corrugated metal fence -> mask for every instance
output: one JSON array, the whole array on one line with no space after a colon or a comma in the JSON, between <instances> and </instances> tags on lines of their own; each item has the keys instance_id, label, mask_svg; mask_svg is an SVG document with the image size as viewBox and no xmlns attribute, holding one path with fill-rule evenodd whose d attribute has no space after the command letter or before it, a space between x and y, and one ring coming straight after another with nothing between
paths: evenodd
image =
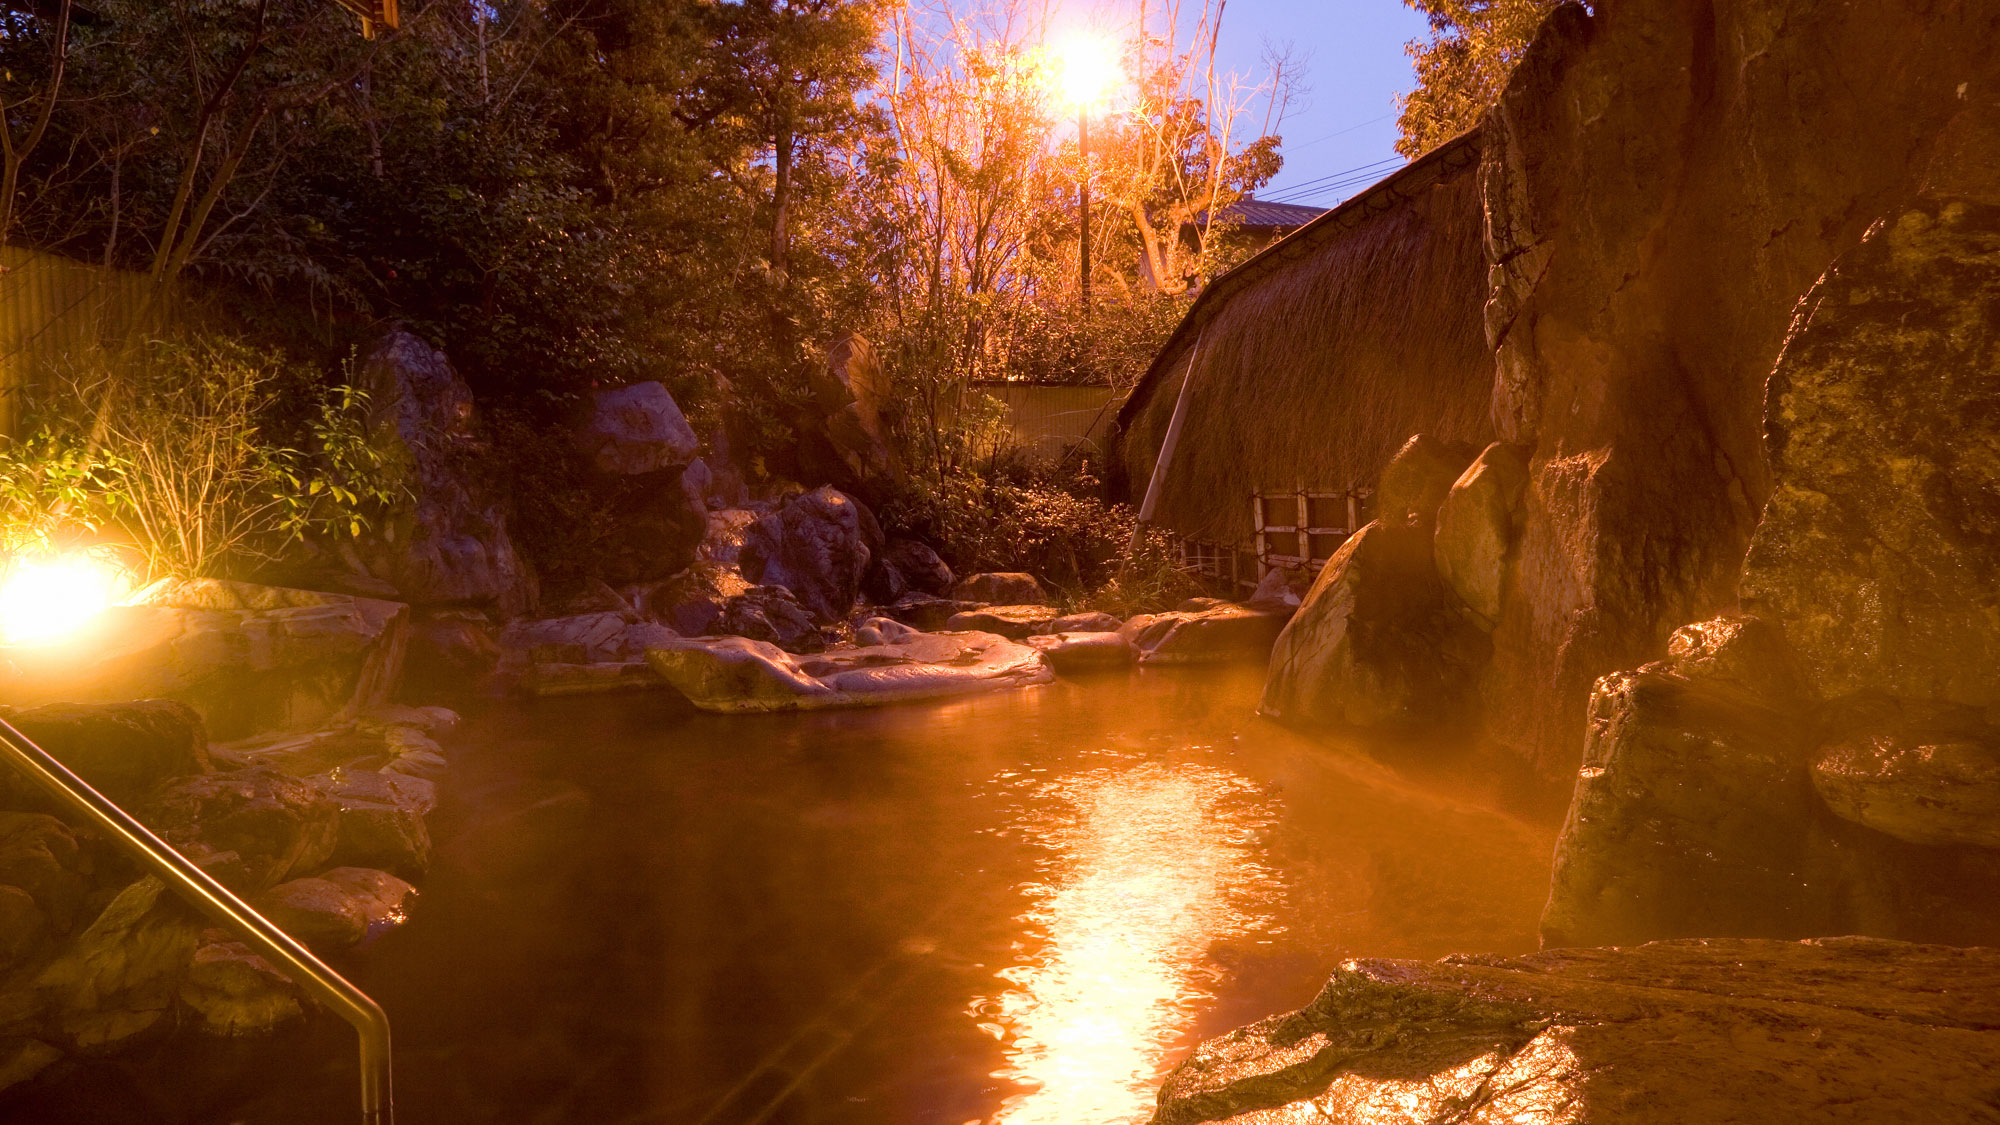
<instances>
[{"instance_id":1,"label":"corrugated metal fence","mask_svg":"<svg viewBox=\"0 0 2000 1125\"><path fill-rule=\"evenodd\" d=\"M1113 389L1105 386L1052 385L1016 382L982 381L972 384L975 390L1003 402L1007 410L1007 422L1021 442L1038 455L1055 459L1080 443L1087 451L1103 453L1118 407Z\"/></svg>"},{"instance_id":2,"label":"corrugated metal fence","mask_svg":"<svg viewBox=\"0 0 2000 1125\"><path fill-rule=\"evenodd\" d=\"M20 428L24 395L41 381L95 349L117 346L156 307L148 302L151 282L145 275L85 263L18 247L0 247L0 438L16 436Z\"/></svg>"}]
</instances>

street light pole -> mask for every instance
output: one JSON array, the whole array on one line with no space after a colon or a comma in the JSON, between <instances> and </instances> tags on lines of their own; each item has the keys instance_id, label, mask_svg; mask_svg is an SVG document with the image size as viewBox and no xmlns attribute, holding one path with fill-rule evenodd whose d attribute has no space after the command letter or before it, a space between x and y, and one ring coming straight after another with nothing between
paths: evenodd
<instances>
[{"instance_id":1,"label":"street light pole","mask_svg":"<svg viewBox=\"0 0 2000 1125\"><path fill-rule=\"evenodd\" d=\"M1087 311L1090 304L1090 215L1091 205L1088 175L1089 171L1088 152L1088 106L1080 104L1078 112L1079 138L1081 164L1080 187L1080 292L1082 306Z\"/></svg>"}]
</instances>

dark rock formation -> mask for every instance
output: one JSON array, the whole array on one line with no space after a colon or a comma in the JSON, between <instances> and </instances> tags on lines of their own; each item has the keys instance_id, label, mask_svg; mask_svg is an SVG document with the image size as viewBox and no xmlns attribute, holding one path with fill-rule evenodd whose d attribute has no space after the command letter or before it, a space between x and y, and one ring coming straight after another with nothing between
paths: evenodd
<instances>
[{"instance_id":1,"label":"dark rock formation","mask_svg":"<svg viewBox=\"0 0 2000 1125\"><path fill-rule=\"evenodd\" d=\"M235 891L257 890L322 867L332 858L340 838L340 812L337 805L307 782L269 769L255 768L192 776L168 784L137 814L143 823Z\"/></svg>"},{"instance_id":2,"label":"dark rock formation","mask_svg":"<svg viewBox=\"0 0 2000 1125\"><path fill-rule=\"evenodd\" d=\"M1740 565L1774 482L1764 452L1764 388L1800 297L1880 216L1900 214L1913 190L1999 204L2000 10L1989 4L1858 5L1815 0L1775 6L1760 0L1656 0L1559 9L1530 48L1486 126L1482 172L1494 286L1485 312L1499 367L1492 406L1500 438L1535 447L1522 528L1483 692L1493 736L1560 774L1577 762L1591 686L1599 676L1652 659L1674 626L1735 608ZM1955 376L1894 372L1918 408ZM1992 426L1977 412L1951 417L1950 429ZM1950 498L1938 493L1919 504L1943 516ZM1954 526L1976 527L1975 505Z\"/></svg>"},{"instance_id":3,"label":"dark rock formation","mask_svg":"<svg viewBox=\"0 0 2000 1125\"><path fill-rule=\"evenodd\" d=\"M754 583L786 587L818 622L831 623L843 620L854 605L871 555L864 536L864 524L873 522L856 501L832 487L822 487L791 500L776 512L761 518L747 531L740 559L743 574Z\"/></svg>"},{"instance_id":4,"label":"dark rock formation","mask_svg":"<svg viewBox=\"0 0 2000 1125\"><path fill-rule=\"evenodd\" d=\"M616 476L644 476L672 469L677 483L682 470L695 461L700 442L668 391L658 382L645 382L592 393L588 414L577 431L577 446L599 472Z\"/></svg>"},{"instance_id":5,"label":"dark rock formation","mask_svg":"<svg viewBox=\"0 0 2000 1125\"><path fill-rule=\"evenodd\" d=\"M389 514L382 534L371 537L366 552L371 569L395 587L399 600L422 604L471 604L489 606L505 616L522 613L536 597L533 574L518 555L508 532L508 505L493 483L493 453L478 431L471 393L443 354L406 330L396 329L376 345L363 370L378 444L384 449L407 497Z\"/></svg>"},{"instance_id":6,"label":"dark rock formation","mask_svg":"<svg viewBox=\"0 0 2000 1125\"><path fill-rule=\"evenodd\" d=\"M957 581L950 594L955 599L996 605L1016 605L1047 604L1048 595L1034 575L1019 572L989 572L967 576Z\"/></svg>"},{"instance_id":7,"label":"dark rock formation","mask_svg":"<svg viewBox=\"0 0 2000 1125\"><path fill-rule=\"evenodd\" d=\"M1877 698L1857 701L1840 712L1842 734L1817 754L1810 769L1814 790L1836 815L1908 843L1924 845L1970 845L2000 849L2000 729L1989 724L1980 710L1917 704Z\"/></svg>"},{"instance_id":8,"label":"dark rock formation","mask_svg":"<svg viewBox=\"0 0 2000 1125\"><path fill-rule=\"evenodd\" d=\"M251 904L280 928L321 954L353 948L403 923L416 896L415 887L385 872L359 867L339 867L318 876L291 880L273 887L256 896Z\"/></svg>"},{"instance_id":9,"label":"dark rock formation","mask_svg":"<svg viewBox=\"0 0 2000 1125\"><path fill-rule=\"evenodd\" d=\"M1908 939L1977 943L2000 942L2000 848L1960 846L1979 842L1966 824L2000 798L1987 775L1954 749L1939 757L1937 744L1994 737L1976 726L1941 724L1934 710L1916 714L1892 702L1850 701L1829 705L1818 702L1777 628L1757 619L1732 616L1679 630L1666 661L1602 678L1591 702L1585 757L1558 846L1542 925L1544 945L1608 945L1684 936L1787 937L1853 933ZM1836 740L1828 753L1815 750L1831 731Z\"/></svg>"},{"instance_id":10,"label":"dark rock formation","mask_svg":"<svg viewBox=\"0 0 2000 1125\"><path fill-rule=\"evenodd\" d=\"M890 539L884 547L884 562L896 570L909 590L941 597L951 591L955 577L950 567L926 544L911 539Z\"/></svg>"},{"instance_id":11,"label":"dark rock formation","mask_svg":"<svg viewBox=\"0 0 2000 1125\"><path fill-rule=\"evenodd\" d=\"M747 592L752 586L732 565L698 561L679 574L653 588L647 595L643 609L683 636L699 636L715 632L730 600Z\"/></svg>"},{"instance_id":12,"label":"dark rock formation","mask_svg":"<svg viewBox=\"0 0 2000 1125\"><path fill-rule=\"evenodd\" d=\"M1454 725L1468 719L1475 679L1486 654L1485 636L1436 575L1430 529L1422 524L1389 525L1377 522L1348 539L1325 566L1308 595L1277 639L1261 706L1262 712L1287 723L1385 729Z\"/></svg>"},{"instance_id":13,"label":"dark rock formation","mask_svg":"<svg viewBox=\"0 0 2000 1125\"><path fill-rule=\"evenodd\" d=\"M1843 256L1808 295L1769 384L1766 404L1772 490L1744 567L1741 590L1747 605L1778 617L1824 693L1831 697L1869 688L1903 697L2000 705L2000 399L2000 207L1928 198L1885 217L1856 249Z\"/></svg>"},{"instance_id":14,"label":"dark rock formation","mask_svg":"<svg viewBox=\"0 0 2000 1125\"><path fill-rule=\"evenodd\" d=\"M791 652L814 652L824 647L825 641L814 619L785 586L759 585L731 597L710 633L744 637L769 643Z\"/></svg>"},{"instance_id":15,"label":"dark rock formation","mask_svg":"<svg viewBox=\"0 0 2000 1125\"><path fill-rule=\"evenodd\" d=\"M208 734L199 714L186 704L166 699L104 704L53 704L5 715L9 722L93 787L120 804L133 802L167 779L208 771ZM21 783L10 775L5 781L18 787Z\"/></svg>"},{"instance_id":16,"label":"dark rock formation","mask_svg":"<svg viewBox=\"0 0 2000 1125\"><path fill-rule=\"evenodd\" d=\"M1429 962L1372 959L1345 961L1311 1005L1208 1041L1166 1079L1153 1125L1194 1125L1199 1122L1508 1123L1515 1125L1711 1125L1792 1121L1853 1121L1886 1125L1985 1120L1993 1116L1992 1076L2000 1055L2000 950L1947 948L1855 938L1793 943L1739 940L1663 942L1622 949L1549 951L1522 957L1470 955Z\"/></svg>"},{"instance_id":17,"label":"dark rock formation","mask_svg":"<svg viewBox=\"0 0 2000 1125\"><path fill-rule=\"evenodd\" d=\"M1375 520L1387 524L1430 523L1455 482L1473 458L1471 452L1436 440L1421 433L1411 437L1383 469L1374 496Z\"/></svg>"}]
</instances>

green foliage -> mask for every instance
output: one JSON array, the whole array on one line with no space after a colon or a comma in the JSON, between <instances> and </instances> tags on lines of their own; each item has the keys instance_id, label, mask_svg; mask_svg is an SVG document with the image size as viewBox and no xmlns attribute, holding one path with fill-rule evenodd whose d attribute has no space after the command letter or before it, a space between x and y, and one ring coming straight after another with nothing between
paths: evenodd
<instances>
[{"instance_id":1,"label":"green foliage","mask_svg":"<svg viewBox=\"0 0 2000 1125\"><path fill-rule=\"evenodd\" d=\"M361 536L402 496L382 452L369 441L367 394L348 384L317 390L312 375L291 365L284 356L228 337L154 341L131 357L105 357L72 373L57 401L68 401L70 412L44 412L27 437L0 453L0 507L22 541L57 544L82 532L111 532L138 548L151 576L242 576L254 572L297 543ZM302 418L287 419L286 410L306 403Z\"/></svg>"},{"instance_id":2,"label":"green foliage","mask_svg":"<svg viewBox=\"0 0 2000 1125\"><path fill-rule=\"evenodd\" d=\"M1413 62L1417 85L1411 93L1399 96L1399 153L1412 159L1476 125L1488 107L1497 102L1514 67L1546 16L1563 0L1403 0L1406 6L1425 15L1432 29L1428 40L1411 42L1405 47Z\"/></svg>"}]
</instances>

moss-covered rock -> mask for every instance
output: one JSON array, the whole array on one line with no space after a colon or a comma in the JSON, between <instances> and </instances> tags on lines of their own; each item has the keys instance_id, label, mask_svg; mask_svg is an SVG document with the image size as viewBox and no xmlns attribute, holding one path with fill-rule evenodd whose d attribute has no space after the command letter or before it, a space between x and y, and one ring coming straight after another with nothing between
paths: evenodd
<instances>
[{"instance_id":1,"label":"moss-covered rock","mask_svg":"<svg viewBox=\"0 0 2000 1125\"><path fill-rule=\"evenodd\" d=\"M2000 461L2000 207L1932 198L1888 216L1823 277L1808 296L1767 388L1767 426L1773 490L1745 564L1741 588L1746 602L1778 617L1827 696L1873 687L1901 697L1950 700L1989 707L2000 699Z\"/></svg>"}]
</instances>

